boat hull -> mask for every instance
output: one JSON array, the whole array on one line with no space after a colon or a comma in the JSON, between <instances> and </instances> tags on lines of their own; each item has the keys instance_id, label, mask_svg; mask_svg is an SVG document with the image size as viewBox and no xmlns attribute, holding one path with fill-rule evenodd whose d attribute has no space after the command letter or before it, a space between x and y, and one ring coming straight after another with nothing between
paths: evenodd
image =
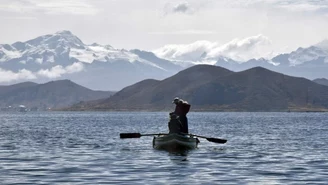
<instances>
[{"instance_id":1,"label":"boat hull","mask_svg":"<svg viewBox=\"0 0 328 185\"><path fill-rule=\"evenodd\" d=\"M167 134L169 135L163 135L155 136L153 139L153 146L155 149L174 150L188 150L197 148L199 141L197 138L189 136L190 135L171 134Z\"/></svg>"}]
</instances>

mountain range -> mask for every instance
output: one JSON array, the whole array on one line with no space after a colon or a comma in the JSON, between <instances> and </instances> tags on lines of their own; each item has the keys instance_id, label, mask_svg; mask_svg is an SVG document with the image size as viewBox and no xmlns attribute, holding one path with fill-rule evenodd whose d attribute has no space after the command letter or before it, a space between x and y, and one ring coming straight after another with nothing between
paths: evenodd
<instances>
[{"instance_id":1,"label":"mountain range","mask_svg":"<svg viewBox=\"0 0 328 185\"><path fill-rule=\"evenodd\" d=\"M186 69L170 77L163 80L157 80L149 79L141 81L125 88L108 98L101 100L86 102L82 102L71 107L65 110L121 110L134 111L149 110L154 111L173 110L172 99L177 96L189 102L192 106L192 111L328 111L328 86L322 85L307 79L298 77L294 77L272 71L261 67L257 67L238 72L234 72L221 67L210 65L197 65Z\"/></svg>"},{"instance_id":2,"label":"mountain range","mask_svg":"<svg viewBox=\"0 0 328 185\"><path fill-rule=\"evenodd\" d=\"M77 37L69 31L59 31L54 34L44 35L25 42L18 42L11 44L0 44L0 81L3 84L9 84L29 80L35 82L46 82L52 79L69 79L77 83L92 89L112 90L119 89L146 78L162 79L179 71L182 67L164 59L159 58L150 52L138 50L133 50L129 51L122 49L116 49L109 45L100 45L96 43L89 45L85 44Z\"/></svg>"},{"instance_id":3,"label":"mountain range","mask_svg":"<svg viewBox=\"0 0 328 185\"><path fill-rule=\"evenodd\" d=\"M235 72L241 71L260 66L276 72L282 73L293 76L304 77L309 79L322 78L328 78L328 39L317 44L304 48L301 47L290 53L280 54L270 59L256 58L245 61L237 61L222 55L210 55L206 52L190 53L184 53L186 60L176 60L174 56L177 52L183 53L184 51L177 51L163 58L155 51L154 52L137 49L129 50L115 48L110 45L101 45L96 43L90 44L85 44L76 36L69 31L64 30L51 34L45 35L23 42L16 42L12 44L0 44L0 84L7 85L27 81L27 80L38 83L44 83L52 80L69 79L79 84L88 88L102 90L119 90L125 87L145 79L151 79L162 80L173 75L186 68L197 64L212 63L217 66L220 66ZM195 50L203 51L195 47Z\"/></svg>"},{"instance_id":4,"label":"mountain range","mask_svg":"<svg viewBox=\"0 0 328 185\"><path fill-rule=\"evenodd\" d=\"M88 101L98 99L107 98L116 92L102 91L94 91L79 85L69 80L59 80L42 84L38 84L33 82L25 82L12 85L4 86L5 85L0 86L0 108L5 109L10 107L12 108L22 106L29 108L32 108L36 110L44 110L60 108L66 107L79 102L84 101Z\"/></svg>"}]
</instances>

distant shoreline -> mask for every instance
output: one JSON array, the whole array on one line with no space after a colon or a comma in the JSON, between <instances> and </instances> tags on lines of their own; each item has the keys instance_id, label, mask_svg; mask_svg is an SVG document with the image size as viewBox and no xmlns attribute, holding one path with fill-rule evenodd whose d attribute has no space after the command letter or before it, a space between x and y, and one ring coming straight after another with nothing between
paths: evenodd
<instances>
[{"instance_id":1,"label":"distant shoreline","mask_svg":"<svg viewBox=\"0 0 328 185\"><path fill-rule=\"evenodd\" d=\"M324 110L260 110L256 111L252 110L193 110L189 112L276 112L297 113L309 113L313 112L318 113L316 112L321 112L323 113L328 112L328 108L327 110L323 109ZM140 109L142 110L128 109L123 109L125 110L119 109L85 109L81 110L67 109L57 109L55 110L51 110L49 111L54 111L81 112L170 112L174 111L174 109L168 110L146 110Z\"/></svg>"}]
</instances>

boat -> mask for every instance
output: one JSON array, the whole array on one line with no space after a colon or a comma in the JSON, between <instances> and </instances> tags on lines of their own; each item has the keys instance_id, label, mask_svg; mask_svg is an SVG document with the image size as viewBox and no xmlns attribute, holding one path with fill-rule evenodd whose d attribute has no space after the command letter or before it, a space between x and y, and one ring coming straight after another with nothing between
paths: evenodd
<instances>
[{"instance_id":1,"label":"boat","mask_svg":"<svg viewBox=\"0 0 328 185\"><path fill-rule=\"evenodd\" d=\"M155 134L151 134L129 133L120 133L120 137L121 139L132 138L139 138L143 136L154 136L153 141L153 148L157 149L161 149L170 151L175 152L185 151L197 148L197 147L200 142L197 137L202 138L203 138L211 142L222 144L226 143L228 141L225 139L215 138L202 136L198 135L190 134L172 133L168 134L164 133Z\"/></svg>"},{"instance_id":2,"label":"boat","mask_svg":"<svg viewBox=\"0 0 328 185\"><path fill-rule=\"evenodd\" d=\"M198 138L188 135L177 134L173 133L175 134L160 134L156 136L154 136L153 141L153 148L157 149L170 150L189 150L197 148L197 146L199 142Z\"/></svg>"}]
</instances>

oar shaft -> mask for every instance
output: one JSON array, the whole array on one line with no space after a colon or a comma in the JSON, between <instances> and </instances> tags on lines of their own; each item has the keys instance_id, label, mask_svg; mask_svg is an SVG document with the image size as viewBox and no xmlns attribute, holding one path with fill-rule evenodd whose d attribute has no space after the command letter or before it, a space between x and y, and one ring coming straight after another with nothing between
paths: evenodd
<instances>
[{"instance_id":1,"label":"oar shaft","mask_svg":"<svg viewBox=\"0 0 328 185\"><path fill-rule=\"evenodd\" d=\"M207 140L211 142L220 143L222 144L227 142L227 140L225 139L215 138L211 138L203 136L196 135L192 134L188 134L188 135L197 137L206 139Z\"/></svg>"},{"instance_id":2,"label":"oar shaft","mask_svg":"<svg viewBox=\"0 0 328 185\"><path fill-rule=\"evenodd\" d=\"M120 133L120 138L124 139L125 138L140 138L141 136L141 134L139 133Z\"/></svg>"},{"instance_id":3,"label":"oar shaft","mask_svg":"<svg viewBox=\"0 0 328 185\"><path fill-rule=\"evenodd\" d=\"M121 139L128 138L139 138L143 136L148 136L163 135L169 135L167 134L162 133L154 134L148 134L132 133L120 133L120 137Z\"/></svg>"}]
</instances>

